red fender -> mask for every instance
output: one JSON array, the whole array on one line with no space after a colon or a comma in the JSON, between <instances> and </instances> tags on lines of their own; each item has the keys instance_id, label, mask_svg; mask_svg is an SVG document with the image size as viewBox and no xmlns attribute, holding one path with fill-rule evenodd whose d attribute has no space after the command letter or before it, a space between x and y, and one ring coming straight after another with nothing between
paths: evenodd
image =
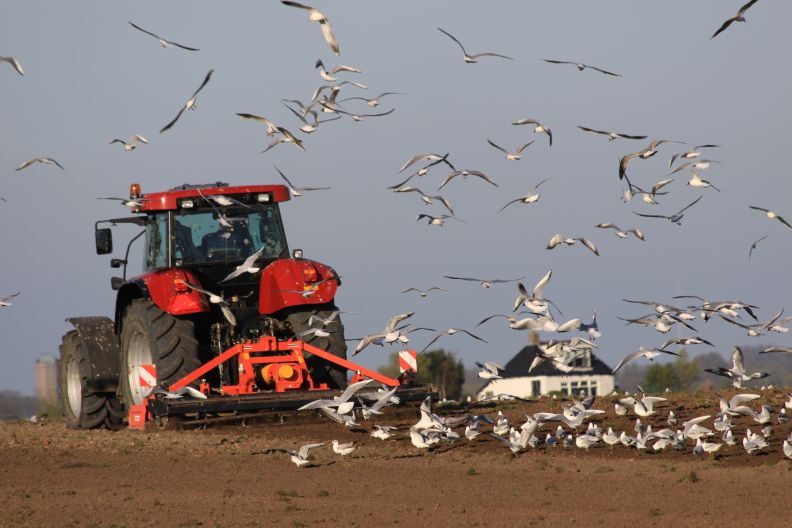
<instances>
[{"instance_id":1,"label":"red fender","mask_svg":"<svg viewBox=\"0 0 792 528\"><path fill-rule=\"evenodd\" d=\"M203 312L209 311L209 305L205 297L196 291L180 285L184 283L199 284L197 277L189 270L171 268L145 274L141 277L147 288L152 301L162 310L173 315L178 315Z\"/></svg>"},{"instance_id":2,"label":"red fender","mask_svg":"<svg viewBox=\"0 0 792 528\"><path fill-rule=\"evenodd\" d=\"M261 272L259 302L259 314L271 314L287 307L303 305L324 304L333 301L338 285L337 275L333 269L325 265L315 261L304 259L280 259L269 265Z\"/></svg>"}]
</instances>

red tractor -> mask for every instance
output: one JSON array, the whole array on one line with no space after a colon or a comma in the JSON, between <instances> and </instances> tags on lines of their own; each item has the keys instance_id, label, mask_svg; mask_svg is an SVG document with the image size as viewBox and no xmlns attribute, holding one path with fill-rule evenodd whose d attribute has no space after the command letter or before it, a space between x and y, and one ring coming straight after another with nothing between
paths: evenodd
<instances>
[{"instance_id":1,"label":"red tractor","mask_svg":"<svg viewBox=\"0 0 792 528\"><path fill-rule=\"evenodd\" d=\"M96 222L95 230L97 254L110 254L113 246L111 229L100 225L134 224L144 229L127 244L125 259L111 259L111 267L124 269L123 278L115 277L110 282L117 292L114 321L106 317L83 317L67 319L76 328L66 333L61 344L61 390L67 424L73 428L118 427L133 407L150 404L150 411L161 415L192 414L203 417L243 410L290 408L319 396L305 391L332 391L346 386L348 369L399 386L400 381L383 377L347 362L343 327L334 300L341 279L331 267L302 257L300 249L289 252L278 205L290 198L287 187L280 185L229 186L219 183L207 185L186 185L164 192L143 195L138 184L132 184L128 205L136 215ZM208 396L206 400L151 398L151 387L171 389L189 386ZM125 277L130 248L139 237L144 237L143 274L130 278Z\"/></svg>"}]
</instances>

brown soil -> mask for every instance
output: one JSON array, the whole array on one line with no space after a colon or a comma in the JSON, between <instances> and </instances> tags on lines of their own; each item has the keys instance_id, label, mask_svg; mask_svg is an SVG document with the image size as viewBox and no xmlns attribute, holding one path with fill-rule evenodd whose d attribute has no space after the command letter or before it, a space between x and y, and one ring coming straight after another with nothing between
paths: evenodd
<instances>
[{"instance_id":1,"label":"brown soil","mask_svg":"<svg viewBox=\"0 0 792 528\"><path fill-rule=\"evenodd\" d=\"M150 433L67 430L62 422L0 424L0 526L9 526L271 526L557 526L714 526L723 523L765 527L788 526L792 515L792 461L782 458L780 443L792 430L792 424L777 425L766 454L750 457L740 447L722 448L720 460L699 459L687 451L641 452L634 449L599 447L587 452L562 447L530 449L515 458L502 444L488 438L445 445L433 452L418 452L401 431L398 439L385 442L369 437L369 425L352 431L327 420L293 420L287 415L285 422ZM334 454L329 445L316 450L315 466L297 469L284 454L255 454L273 447L293 448L308 442L328 442L356 440L360 448L348 459ZM674 409L681 419L717 412L717 400L710 394L666 395L670 400L651 421L656 429L664 427L668 409ZM525 412L560 410L560 402L546 400L538 402L499 405L508 417L519 424ZM615 417L611 398L602 398L594 406L608 411L598 423L633 434L634 417ZM413 411L376 422L410 426L419 413ZM760 401L780 409L784 393L767 391ZM735 429L741 439L746 426L761 429L749 419L740 418ZM555 431L555 424L547 424L542 431ZM483 408L492 417L496 408Z\"/></svg>"}]
</instances>

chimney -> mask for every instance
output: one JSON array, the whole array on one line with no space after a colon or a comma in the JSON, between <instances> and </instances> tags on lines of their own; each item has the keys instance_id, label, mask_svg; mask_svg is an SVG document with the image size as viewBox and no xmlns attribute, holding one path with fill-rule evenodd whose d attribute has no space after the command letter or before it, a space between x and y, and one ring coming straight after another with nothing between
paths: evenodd
<instances>
[{"instance_id":1,"label":"chimney","mask_svg":"<svg viewBox=\"0 0 792 528\"><path fill-rule=\"evenodd\" d=\"M531 346L538 346L539 342L539 336L537 332L535 331L530 331L528 334L528 344Z\"/></svg>"}]
</instances>

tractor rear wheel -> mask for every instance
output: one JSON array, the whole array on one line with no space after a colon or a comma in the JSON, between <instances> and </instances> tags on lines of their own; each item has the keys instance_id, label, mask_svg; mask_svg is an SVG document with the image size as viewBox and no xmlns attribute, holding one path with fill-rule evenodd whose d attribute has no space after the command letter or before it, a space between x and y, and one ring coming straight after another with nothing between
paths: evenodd
<instances>
[{"instance_id":1,"label":"tractor rear wheel","mask_svg":"<svg viewBox=\"0 0 792 528\"><path fill-rule=\"evenodd\" d=\"M306 353L306 364L314 381L318 383L327 383L330 388L346 388L348 369L328 362L323 359ZM346 360L346 352L347 348L344 335L344 327L338 315L334 320L324 328L333 332L326 337L306 337L305 342ZM327 318L334 312L339 311L334 305L304 306L288 314L287 319L294 335L298 334L312 327L321 327L320 323L309 324L309 320L314 315L321 318Z\"/></svg>"},{"instance_id":2,"label":"tractor rear wheel","mask_svg":"<svg viewBox=\"0 0 792 528\"><path fill-rule=\"evenodd\" d=\"M150 299L133 299L125 310L121 335L121 372L120 376L121 394L126 406L142 403L148 387L140 381L142 365L153 364L156 368L156 386L168 387L202 365L199 352L199 343L195 336L194 321L176 317L160 309Z\"/></svg>"},{"instance_id":3,"label":"tractor rear wheel","mask_svg":"<svg viewBox=\"0 0 792 528\"><path fill-rule=\"evenodd\" d=\"M68 427L72 429L94 429L99 428L118 429L123 423L123 408L114 393L95 392L87 389L87 377L89 359L86 354L85 347L77 331L73 330L64 334L60 348L60 386L62 398L63 412Z\"/></svg>"}]
</instances>

